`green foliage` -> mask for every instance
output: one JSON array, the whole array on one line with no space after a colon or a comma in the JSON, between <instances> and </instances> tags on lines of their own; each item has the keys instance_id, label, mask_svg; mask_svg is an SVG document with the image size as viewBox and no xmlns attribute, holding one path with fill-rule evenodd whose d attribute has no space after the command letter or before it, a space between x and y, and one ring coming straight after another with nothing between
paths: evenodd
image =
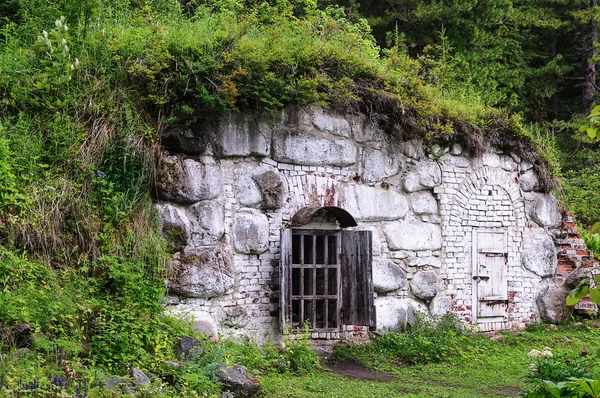
<instances>
[{"instance_id":1,"label":"green foliage","mask_svg":"<svg viewBox=\"0 0 600 398\"><path fill-rule=\"evenodd\" d=\"M582 238L586 244L587 249L593 252L594 256L598 259L600 259L600 233L589 233L583 230L581 233ZM600 225L598 222L594 225L596 226Z\"/></svg>"},{"instance_id":2,"label":"green foliage","mask_svg":"<svg viewBox=\"0 0 600 398\"><path fill-rule=\"evenodd\" d=\"M526 380L531 387L528 391L524 391L519 395L530 398L543 397L597 397L600 385L600 382L590 379L590 368L594 362L595 356L590 354L587 349L582 350L578 355L572 356L554 356L550 348L546 347L543 351L533 350L529 352L528 357L530 358L529 367L529 372L526 376Z\"/></svg>"},{"instance_id":3,"label":"green foliage","mask_svg":"<svg viewBox=\"0 0 600 398\"><path fill-rule=\"evenodd\" d=\"M422 364L442 361L457 352L458 348L468 343L469 332L455 315L447 315L437 319L428 319L419 314L415 321L406 331L399 333L388 332L377 337L360 350L379 354L409 364ZM337 349L335 357L339 358L355 354L353 348L341 346Z\"/></svg>"}]
</instances>

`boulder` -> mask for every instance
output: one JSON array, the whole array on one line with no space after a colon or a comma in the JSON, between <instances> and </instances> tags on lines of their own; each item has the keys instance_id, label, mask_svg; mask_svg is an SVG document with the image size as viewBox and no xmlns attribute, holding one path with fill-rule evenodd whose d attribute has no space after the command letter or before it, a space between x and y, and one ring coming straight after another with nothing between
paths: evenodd
<instances>
[{"instance_id":1,"label":"boulder","mask_svg":"<svg viewBox=\"0 0 600 398\"><path fill-rule=\"evenodd\" d=\"M376 182L397 174L405 167L404 159L396 154L389 154L377 149L369 148L365 148L362 153L363 173L362 179L366 182Z\"/></svg>"},{"instance_id":2,"label":"boulder","mask_svg":"<svg viewBox=\"0 0 600 398\"><path fill-rule=\"evenodd\" d=\"M342 166L347 166L356 163L357 159L357 148L349 140L342 138L328 138L300 132L289 132L281 131L274 135L273 142L273 159L285 163L290 163L299 165Z\"/></svg>"},{"instance_id":3,"label":"boulder","mask_svg":"<svg viewBox=\"0 0 600 398\"><path fill-rule=\"evenodd\" d=\"M191 351L195 348L200 346L200 341L194 338L188 336L182 335L180 338L179 343L175 346L177 357L181 359L184 359L190 356Z\"/></svg>"},{"instance_id":4,"label":"boulder","mask_svg":"<svg viewBox=\"0 0 600 398\"><path fill-rule=\"evenodd\" d=\"M131 377L134 385L135 385L139 387L145 387L150 386L151 382L150 383L150 378L143 372L139 369L135 367L131 369Z\"/></svg>"},{"instance_id":5,"label":"boulder","mask_svg":"<svg viewBox=\"0 0 600 398\"><path fill-rule=\"evenodd\" d=\"M482 162L484 166L493 167L499 167L500 165L500 159L499 155L494 153L488 152L487 152L482 155Z\"/></svg>"},{"instance_id":6,"label":"boulder","mask_svg":"<svg viewBox=\"0 0 600 398\"><path fill-rule=\"evenodd\" d=\"M417 301L410 299L399 299L395 297L387 296L381 296L374 299L374 304L376 311L377 331L381 332L394 331L401 331L406 329L408 325L414 324L417 311L427 314L427 308Z\"/></svg>"},{"instance_id":7,"label":"boulder","mask_svg":"<svg viewBox=\"0 0 600 398\"><path fill-rule=\"evenodd\" d=\"M592 268L579 267L568 275L566 279L563 284L564 288L571 290L578 286L581 281L586 278L590 278L591 276Z\"/></svg>"},{"instance_id":8,"label":"boulder","mask_svg":"<svg viewBox=\"0 0 600 398\"><path fill-rule=\"evenodd\" d=\"M215 319L212 314L203 309L185 304L176 305L167 307L168 315L189 323L191 329L199 333L203 333L209 337L211 341L218 341L219 335L219 328L218 323Z\"/></svg>"},{"instance_id":9,"label":"boulder","mask_svg":"<svg viewBox=\"0 0 600 398\"><path fill-rule=\"evenodd\" d=\"M389 249L393 251L400 250L414 251L425 250L437 250L441 249L442 240L440 226L435 224L425 223L417 221L412 222L402 221L389 223L384 227L384 232L388 242Z\"/></svg>"},{"instance_id":10,"label":"boulder","mask_svg":"<svg viewBox=\"0 0 600 398\"><path fill-rule=\"evenodd\" d=\"M269 233L269 223L266 215L259 213L238 213L234 220L232 228L232 237L235 250L239 253L248 254L260 254L264 252L268 249Z\"/></svg>"},{"instance_id":11,"label":"boulder","mask_svg":"<svg viewBox=\"0 0 600 398\"><path fill-rule=\"evenodd\" d=\"M441 169L438 163L432 160L423 160L417 164L416 168L407 174L404 180L404 190L409 193L425 189L429 189L437 186L442 183L442 174Z\"/></svg>"},{"instance_id":12,"label":"boulder","mask_svg":"<svg viewBox=\"0 0 600 398\"><path fill-rule=\"evenodd\" d=\"M573 309L573 307L565 305L566 296L570 293L567 290L554 284L550 284L543 287L540 291L536 299L536 303L538 307L539 313L542 321L555 324L568 320L571 316Z\"/></svg>"},{"instance_id":13,"label":"boulder","mask_svg":"<svg viewBox=\"0 0 600 398\"><path fill-rule=\"evenodd\" d=\"M287 197L287 185L285 180L281 174L274 168L270 168L259 173L254 174L252 178L258 187L261 197L260 208L264 210L274 210L282 207Z\"/></svg>"},{"instance_id":14,"label":"boulder","mask_svg":"<svg viewBox=\"0 0 600 398\"><path fill-rule=\"evenodd\" d=\"M463 151L462 146L458 143L453 143L450 150L450 154L454 156L459 156L461 155Z\"/></svg>"},{"instance_id":15,"label":"boulder","mask_svg":"<svg viewBox=\"0 0 600 398\"><path fill-rule=\"evenodd\" d=\"M352 136L356 142L360 143L371 142L381 142L384 140L385 136L384 132L379 128L377 124L370 119L365 116L361 114L362 115L353 115L349 117L350 124Z\"/></svg>"},{"instance_id":16,"label":"boulder","mask_svg":"<svg viewBox=\"0 0 600 398\"><path fill-rule=\"evenodd\" d=\"M558 227L562 221L562 215L556 198L549 194L539 194L534 201L531 210L531 216L534 222L543 227L552 228Z\"/></svg>"},{"instance_id":17,"label":"boulder","mask_svg":"<svg viewBox=\"0 0 600 398\"><path fill-rule=\"evenodd\" d=\"M415 139L410 141L403 143L401 151L406 156L414 160L420 160L425 156L425 152L423 148L422 143L420 140Z\"/></svg>"},{"instance_id":18,"label":"boulder","mask_svg":"<svg viewBox=\"0 0 600 398\"><path fill-rule=\"evenodd\" d=\"M208 245L212 245L219 241L225 232L224 215L221 205L215 201L202 201L193 205L186 210L191 224L190 231L190 243L198 247Z\"/></svg>"},{"instance_id":19,"label":"boulder","mask_svg":"<svg viewBox=\"0 0 600 398\"><path fill-rule=\"evenodd\" d=\"M214 342L218 341L219 335L219 328L217 323L211 314L207 312L203 311L193 311L191 319L191 329L199 333L202 333L208 336L210 340Z\"/></svg>"},{"instance_id":20,"label":"boulder","mask_svg":"<svg viewBox=\"0 0 600 398\"><path fill-rule=\"evenodd\" d=\"M172 274L169 278L168 284L170 292L177 295L187 297L199 297L208 298L221 296L232 291L234 284L234 277L233 262L230 253L219 247L215 247L194 252L187 252L182 254L179 260L174 261Z\"/></svg>"},{"instance_id":21,"label":"boulder","mask_svg":"<svg viewBox=\"0 0 600 398\"><path fill-rule=\"evenodd\" d=\"M357 227L357 230L367 230L372 232L372 254L373 256L377 256L381 254L381 241L378 228L374 226L369 226L361 225Z\"/></svg>"},{"instance_id":22,"label":"boulder","mask_svg":"<svg viewBox=\"0 0 600 398\"><path fill-rule=\"evenodd\" d=\"M379 293L391 292L399 289L405 284L407 279L406 274L402 269L402 268L390 260L386 259L380 259L377 258L373 259L372 272L374 290Z\"/></svg>"},{"instance_id":23,"label":"boulder","mask_svg":"<svg viewBox=\"0 0 600 398\"><path fill-rule=\"evenodd\" d=\"M312 121L314 126L320 131L344 137L349 137L351 131L349 122L344 118L342 116L331 113L318 107L312 107L313 112Z\"/></svg>"},{"instance_id":24,"label":"boulder","mask_svg":"<svg viewBox=\"0 0 600 398\"><path fill-rule=\"evenodd\" d=\"M414 215L425 215L438 214L438 205L437 201L432 194L428 191L424 191L416 193L410 195L409 198Z\"/></svg>"},{"instance_id":25,"label":"boulder","mask_svg":"<svg viewBox=\"0 0 600 398\"><path fill-rule=\"evenodd\" d=\"M556 273L558 260L555 247L552 238L543 229L537 228L529 228L524 231L522 258L522 265L526 268L542 278L552 276Z\"/></svg>"},{"instance_id":26,"label":"boulder","mask_svg":"<svg viewBox=\"0 0 600 398\"><path fill-rule=\"evenodd\" d=\"M220 123L218 130L215 137L216 139L215 151L218 156L223 157L250 156L254 155L264 157L270 155L270 145L272 133L271 128L267 123L260 121L255 121L245 114L237 113L230 113L227 118L227 121Z\"/></svg>"},{"instance_id":27,"label":"boulder","mask_svg":"<svg viewBox=\"0 0 600 398\"><path fill-rule=\"evenodd\" d=\"M535 191L539 189L539 180L536 174L531 170L521 174L519 180L519 184L522 191L527 192Z\"/></svg>"},{"instance_id":28,"label":"boulder","mask_svg":"<svg viewBox=\"0 0 600 398\"><path fill-rule=\"evenodd\" d=\"M500 155L500 168L501 168L506 171L511 172L516 172L518 167L511 157L506 155L502 155L501 157Z\"/></svg>"},{"instance_id":29,"label":"boulder","mask_svg":"<svg viewBox=\"0 0 600 398\"><path fill-rule=\"evenodd\" d=\"M221 191L221 172L219 164L214 161L211 157L203 157L201 161L175 156L162 158L159 167L157 177L157 188L159 196L165 200L181 204L187 204L196 202L202 200L213 199L219 196Z\"/></svg>"},{"instance_id":30,"label":"boulder","mask_svg":"<svg viewBox=\"0 0 600 398\"><path fill-rule=\"evenodd\" d=\"M246 367L237 364L232 367L228 367L223 365L216 371L216 378L219 383L223 384L224 388L236 397L251 397L255 395L260 388L260 382L253 376L249 375Z\"/></svg>"},{"instance_id":31,"label":"boulder","mask_svg":"<svg viewBox=\"0 0 600 398\"><path fill-rule=\"evenodd\" d=\"M435 271L418 271L414 276L410 283L411 293L416 297L427 300L431 299L437 295L438 288L437 287L437 275Z\"/></svg>"},{"instance_id":32,"label":"boulder","mask_svg":"<svg viewBox=\"0 0 600 398\"><path fill-rule=\"evenodd\" d=\"M191 223L186 213L185 208L168 203L157 203L155 206L159 215L161 230L163 236L171 246L172 250L177 251L182 250L187 244L190 237Z\"/></svg>"},{"instance_id":33,"label":"boulder","mask_svg":"<svg viewBox=\"0 0 600 398\"><path fill-rule=\"evenodd\" d=\"M377 188L356 184L347 185L344 191L344 200L343 205L344 209L354 216L355 220L368 221L397 220L404 217L408 211L408 203L405 197L399 193L381 188Z\"/></svg>"},{"instance_id":34,"label":"boulder","mask_svg":"<svg viewBox=\"0 0 600 398\"><path fill-rule=\"evenodd\" d=\"M133 383L123 377L112 375L107 378L100 372L96 373L99 377L99 378L103 379L101 383L106 389L112 392L127 395L134 396L136 392Z\"/></svg>"},{"instance_id":35,"label":"boulder","mask_svg":"<svg viewBox=\"0 0 600 398\"><path fill-rule=\"evenodd\" d=\"M259 188L257 184L253 179L253 176L258 169L244 165L235 170L235 196L243 207L258 208L262 201L262 196Z\"/></svg>"},{"instance_id":36,"label":"boulder","mask_svg":"<svg viewBox=\"0 0 600 398\"><path fill-rule=\"evenodd\" d=\"M451 297L442 295L438 295L433 298L429 304L429 312L432 316L439 317L445 316L451 312L451 308L452 302Z\"/></svg>"},{"instance_id":37,"label":"boulder","mask_svg":"<svg viewBox=\"0 0 600 398\"><path fill-rule=\"evenodd\" d=\"M523 174L527 172L528 171L533 169L533 164L525 160L523 160L519 162L518 170L520 174Z\"/></svg>"}]
</instances>

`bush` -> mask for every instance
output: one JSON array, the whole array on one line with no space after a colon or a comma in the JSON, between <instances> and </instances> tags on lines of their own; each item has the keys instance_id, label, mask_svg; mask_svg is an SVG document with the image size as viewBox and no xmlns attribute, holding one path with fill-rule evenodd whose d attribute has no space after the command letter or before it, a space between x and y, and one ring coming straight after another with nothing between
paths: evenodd
<instances>
[{"instance_id":1,"label":"bush","mask_svg":"<svg viewBox=\"0 0 600 398\"><path fill-rule=\"evenodd\" d=\"M466 342L469 332L455 315L450 314L437 319L431 319L418 315L413 325L401 333L386 333L376 338L371 344L374 350L408 363L416 364L441 361L453 352L462 344Z\"/></svg>"},{"instance_id":2,"label":"bush","mask_svg":"<svg viewBox=\"0 0 600 398\"><path fill-rule=\"evenodd\" d=\"M529 362L528 363L529 372L525 378L531 388L519 395L530 398L557 397L569 396L580 397L595 397L599 396L600 388L593 395L593 390L600 386L600 382L590 379L590 367L593 362L593 355L590 355L587 349L582 350L578 355L568 356L564 355L554 356L550 347L546 347L541 351L534 349L528 353ZM588 395L591 391L592 395Z\"/></svg>"}]
</instances>

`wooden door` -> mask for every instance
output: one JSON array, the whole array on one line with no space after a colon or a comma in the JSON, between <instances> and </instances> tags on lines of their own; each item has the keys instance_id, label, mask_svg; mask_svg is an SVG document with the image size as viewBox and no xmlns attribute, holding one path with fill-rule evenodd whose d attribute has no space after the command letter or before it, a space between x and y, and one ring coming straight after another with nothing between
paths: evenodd
<instances>
[{"instance_id":1,"label":"wooden door","mask_svg":"<svg viewBox=\"0 0 600 398\"><path fill-rule=\"evenodd\" d=\"M372 273L372 231L350 231L344 230L342 233L342 263L341 267L342 273L342 324L349 325L368 326L373 330L376 326Z\"/></svg>"},{"instance_id":2,"label":"wooden door","mask_svg":"<svg viewBox=\"0 0 600 398\"><path fill-rule=\"evenodd\" d=\"M504 321L508 305L507 260L506 231L488 231L474 230L473 235L473 275L474 307L475 311L474 320L480 323Z\"/></svg>"}]
</instances>

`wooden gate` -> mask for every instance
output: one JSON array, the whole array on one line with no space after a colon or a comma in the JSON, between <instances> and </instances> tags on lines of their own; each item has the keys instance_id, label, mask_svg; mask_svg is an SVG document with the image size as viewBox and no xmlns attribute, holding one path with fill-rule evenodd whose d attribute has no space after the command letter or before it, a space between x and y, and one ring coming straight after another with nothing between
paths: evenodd
<instances>
[{"instance_id":1,"label":"wooden gate","mask_svg":"<svg viewBox=\"0 0 600 398\"><path fill-rule=\"evenodd\" d=\"M507 238L506 231L474 230L472 242L473 246L472 255L473 303L473 323L501 322L505 320L508 304L507 265L508 255L506 242Z\"/></svg>"}]
</instances>

